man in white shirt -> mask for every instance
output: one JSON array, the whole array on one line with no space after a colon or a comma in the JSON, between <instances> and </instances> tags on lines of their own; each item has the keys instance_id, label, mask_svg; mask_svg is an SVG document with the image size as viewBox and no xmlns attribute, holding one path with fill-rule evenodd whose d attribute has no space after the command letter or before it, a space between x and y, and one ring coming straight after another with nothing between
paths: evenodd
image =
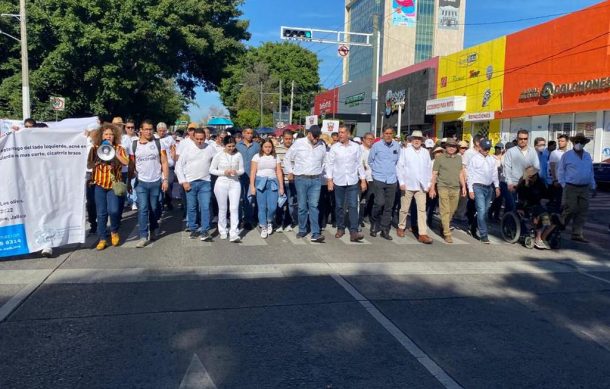
<instances>
[{"instance_id":1,"label":"man in white shirt","mask_svg":"<svg viewBox=\"0 0 610 389\"><path fill-rule=\"evenodd\" d=\"M360 227L364 227L364 220L365 216L370 216L373 204L373 190L372 186L373 180L371 167L368 163L369 154L375 139L375 135L371 132L363 134L361 147L362 155L362 162L365 172L365 177L367 184L367 188L361 195L360 202L359 223Z\"/></svg>"},{"instance_id":2,"label":"man in white shirt","mask_svg":"<svg viewBox=\"0 0 610 389\"><path fill-rule=\"evenodd\" d=\"M157 134L162 146L166 151L168 162L169 171L168 184L168 190L162 194L162 206L165 205L169 211L173 209L172 200L172 192L173 184L176 180L175 171L176 149L176 143L172 136L169 135L167 125L163 122L159 122L157 125ZM159 212L157 216L161 216ZM160 207L158 211L161 211Z\"/></svg>"},{"instance_id":3,"label":"man in white shirt","mask_svg":"<svg viewBox=\"0 0 610 389\"><path fill-rule=\"evenodd\" d=\"M291 232L298 222L298 212L296 188L294 182L288 180L288 174L286 169L285 158L286 154L294 142L294 132L290 130L283 130L282 137L283 142L275 148L276 155L281 164L284 178L284 186L286 198L285 204L277 210L276 214L277 216L276 220L278 227L275 232Z\"/></svg>"},{"instance_id":4,"label":"man in white shirt","mask_svg":"<svg viewBox=\"0 0 610 389\"><path fill-rule=\"evenodd\" d=\"M349 221L350 241L357 242L363 239L363 234L359 232L358 217L358 195L360 191L366 190L367 185L365 177L364 167L362 163L362 152L360 147L357 143L350 140L350 133L346 126L340 126L338 133L338 142L334 143L327 156L327 162L326 171L328 191L335 191L335 206L337 230L335 236L339 240L345 233L345 205L349 214Z\"/></svg>"},{"instance_id":5,"label":"man in white shirt","mask_svg":"<svg viewBox=\"0 0 610 389\"><path fill-rule=\"evenodd\" d=\"M506 211L511 211L515 208L514 203L516 199L516 188L519 181L523 176L526 169L531 166L540 171L540 161L535 149L528 146L529 142L529 131L522 129L517 132L517 147L513 147L507 150L504 156L503 163L503 171L510 195L507 198L507 202L505 208Z\"/></svg>"},{"instance_id":6,"label":"man in white shirt","mask_svg":"<svg viewBox=\"0 0 610 389\"><path fill-rule=\"evenodd\" d=\"M400 186L402 192L399 222L397 233L399 237L405 237L406 220L413 198L415 198L417 210L418 236L418 241L425 244L431 244L432 240L427 234L426 205L427 193L430 187L432 175L432 163L429 151L422 146L423 140L423 135L421 131L417 130L411 134L411 146L401 149L400 155L396 168L397 175Z\"/></svg>"},{"instance_id":7,"label":"man in white shirt","mask_svg":"<svg viewBox=\"0 0 610 389\"><path fill-rule=\"evenodd\" d=\"M289 181L294 180L297 193L298 211L299 231L296 238L304 238L307 234L307 221L309 220L311 231L311 241L320 243L324 241L324 237L320 232L318 203L320 198L321 186L320 176L323 172L326 153L326 146L324 142L320 140L321 130L319 126L315 125L309 128L307 137L296 140L287 152L284 160L286 172L289 174Z\"/></svg>"},{"instance_id":8,"label":"man in white shirt","mask_svg":"<svg viewBox=\"0 0 610 389\"><path fill-rule=\"evenodd\" d=\"M137 244L136 248L144 248L151 241L156 239L158 234L158 220L156 216L160 191L166 191L168 187L168 181L169 171L166 152L161 146L159 141L153 137L153 122L147 119L142 122L140 132L140 138L133 143L129 151L130 159L129 177L136 177L135 189L138 194L138 219L140 239ZM149 232L150 225L150 239L148 238Z\"/></svg>"},{"instance_id":9,"label":"man in white shirt","mask_svg":"<svg viewBox=\"0 0 610 389\"><path fill-rule=\"evenodd\" d=\"M594 177L592 157L588 152L584 150L584 146L591 141L585 137L583 133L579 133L570 139L573 145L573 149L566 152L562 156L557 168L557 175L559 182L563 189L562 206L563 210L561 218L564 225L569 220L573 220L572 229L572 240L583 243L590 242L583 237L583 229L588 211L591 191L596 189L596 183Z\"/></svg>"},{"instance_id":10,"label":"man in white shirt","mask_svg":"<svg viewBox=\"0 0 610 389\"><path fill-rule=\"evenodd\" d=\"M495 158L488 153L492 146L490 140L483 138L480 142L479 152L470 159L467 167L468 177L468 184L469 198L474 201L476 209L476 221L478 226L480 241L485 244L490 244L486 219L488 211L494 198L494 188L496 197L500 196L500 192L498 170ZM476 227L471 226L471 231L476 231Z\"/></svg>"},{"instance_id":11,"label":"man in white shirt","mask_svg":"<svg viewBox=\"0 0 610 389\"><path fill-rule=\"evenodd\" d=\"M552 186L550 187L551 197L551 205L559 206L561 202L562 194L562 188L559 182L557 174L557 168L561 158L568 149L568 143L569 139L568 135L564 134L560 134L557 138L557 149L552 152L549 158L549 169L548 173Z\"/></svg>"},{"instance_id":12,"label":"man in white shirt","mask_svg":"<svg viewBox=\"0 0 610 389\"><path fill-rule=\"evenodd\" d=\"M205 131L199 128L194 131L194 139L183 148L181 156L176 166L176 174L179 182L185 190L187 199L188 226L190 231L190 238L195 239L201 234L201 241L210 241L212 238L209 233L210 227L210 206L212 191L210 168L211 161L217 153L213 146L205 142ZM196 227L197 213L198 209L200 213L201 226L199 232Z\"/></svg>"}]
</instances>

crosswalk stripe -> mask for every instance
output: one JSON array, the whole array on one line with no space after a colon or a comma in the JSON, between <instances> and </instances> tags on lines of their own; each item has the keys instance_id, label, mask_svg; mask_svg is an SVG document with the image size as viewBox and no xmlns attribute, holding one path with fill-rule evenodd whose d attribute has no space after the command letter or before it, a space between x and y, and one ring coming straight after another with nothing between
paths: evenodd
<instances>
[{"instance_id":1,"label":"crosswalk stripe","mask_svg":"<svg viewBox=\"0 0 610 389\"><path fill-rule=\"evenodd\" d=\"M293 231L289 231L291 232L284 232L283 235L285 237L293 244L296 245L306 245L306 239L299 239L296 237L296 233Z\"/></svg>"},{"instance_id":2,"label":"crosswalk stripe","mask_svg":"<svg viewBox=\"0 0 610 389\"><path fill-rule=\"evenodd\" d=\"M262 239L259 234L257 229L253 229L255 230L248 231L245 235L242 233L241 238L241 243L239 243L243 246L268 246L268 244L265 239Z\"/></svg>"},{"instance_id":3,"label":"crosswalk stripe","mask_svg":"<svg viewBox=\"0 0 610 389\"><path fill-rule=\"evenodd\" d=\"M434 232L430 230L428 230L428 236L429 236L435 241L443 244L450 245L450 243L447 243L444 239L444 237L442 237ZM465 245L470 244L458 238L457 238L452 234L453 243L451 244L458 245Z\"/></svg>"},{"instance_id":4,"label":"crosswalk stripe","mask_svg":"<svg viewBox=\"0 0 610 389\"><path fill-rule=\"evenodd\" d=\"M390 232L390 236L394 239L391 241L395 244L400 245L412 245L419 244L419 243L414 237L411 232L408 232L405 237L398 237L395 230L391 228Z\"/></svg>"},{"instance_id":5,"label":"crosswalk stripe","mask_svg":"<svg viewBox=\"0 0 610 389\"><path fill-rule=\"evenodd\" d=\"M360 240L362 241L356 242L351 242L349 233L345 233L347 234L345 235L341 238L339 240L348 245L364 245L362 244L368 245L372 244L371 242L365 239Z\"/></svg>"},{"instance_id":6,"label":"crosswalk stripe","mask_svg":"<svg viewBox=\"0 0 610 389\"><path fill-rule=\"evenodd\" d=\"M179 234L181 234L181 243L182 247L186 247L190 248L197 247L208 247L212 246L212 242L202 242L198 236L196 239L190 239L189 234L191 233L183 231Z\"/></svg>"}]
</instances>

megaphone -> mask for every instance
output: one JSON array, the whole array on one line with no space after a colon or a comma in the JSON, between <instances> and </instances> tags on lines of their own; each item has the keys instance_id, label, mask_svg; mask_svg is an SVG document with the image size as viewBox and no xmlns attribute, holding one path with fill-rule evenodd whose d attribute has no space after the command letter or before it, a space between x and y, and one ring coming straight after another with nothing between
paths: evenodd
<instances>
[{"instance_id":1,"label":"megaphone","mask_svg":"<svg viewBox=\"0 0 610 389\"><path fill-rule=\"evenodd\" d=\"M98 158L102 160L103 161L108 162L114 159L116 154L114 147L107 141L103 141L101 145L98 147L97 154Z\"/></svg>"}]
</instances>

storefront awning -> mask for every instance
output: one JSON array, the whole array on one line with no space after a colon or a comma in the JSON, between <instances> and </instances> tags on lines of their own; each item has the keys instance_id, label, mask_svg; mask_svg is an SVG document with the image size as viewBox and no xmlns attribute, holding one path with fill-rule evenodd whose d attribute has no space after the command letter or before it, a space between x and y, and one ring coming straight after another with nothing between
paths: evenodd
<instances>
[{"instance_id":1,"label":"storefront awning","mask_svg":"<svg viewBox=\"0 0 610 389\"><path fill-rule=\"evenodd\" d=\"M466 110L467 97L463 96L451 96L451 97L429 100L427 100L426 105L426 114L429 115L442 114L449 113L462 112Z\"/></svg>"}]
</instances>

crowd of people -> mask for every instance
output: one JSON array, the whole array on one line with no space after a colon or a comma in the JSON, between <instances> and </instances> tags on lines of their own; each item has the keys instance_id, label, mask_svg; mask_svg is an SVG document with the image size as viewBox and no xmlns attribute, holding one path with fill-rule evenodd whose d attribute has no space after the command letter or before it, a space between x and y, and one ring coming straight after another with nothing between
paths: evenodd
<instances>
[{"instance_id":1,"label":"crowd of people","mask_svg":"<svg viewBox=\"0 0 610 389\"><path fill-rule=\"evenodd\" d=\"M385 128L378 140L372 132L355 138L344 125L335 134L323 134L319 126L313 126L303 134L285 130L281 136L259 137L250 127L234 133L222 130L214 134L194 123L189 124L186 134L169 134L167 125L143 120L137 131L134 121L116 118L89 133L87 209L91 232L99 235L98 250L121 244L120 229L124 207L130 207L138 212L139 239L136 247L141 248L158 238L162 209L173 209L173 187L179 185L186 231L191 239L214 240L211 232L216 224L219 239L240 242L243 231L258 228L262 240L272 234L296 229L298 239L310 236L311 242L324 242L328 223L335 228L334 238L342 238L348 231L350 241L357 242L364 238L365 220L370 224L369 236L392 240L391 228L400 239L410 232L423 244L433 244L429 233L435 212L439 214L439 233L447 243L453 243L452 232L457 222L468 221L467 231L484 243L490 243L488 221L498 221L503 213L514 211L532 216L536 229L535 248L550 249L545 239L553 229L572 223L572 240L587 243L583 231L591 188L595 188L591 156L583 148L588 141L582 133L572 137L560 135L555 143L537 137L531 144L528 130L520 130L514 142L492 144L491 140L478 135L469 143L452 138L432 141L416 130L401 142L392 127ZM107 143L116 150L111 161L100 159L98 148ZM554 211L562 213L556 223L548 216ZM125 183L124 193L117 183ZM110 218L110 234L106 227Z\"/></svg>"}]
</instances>

